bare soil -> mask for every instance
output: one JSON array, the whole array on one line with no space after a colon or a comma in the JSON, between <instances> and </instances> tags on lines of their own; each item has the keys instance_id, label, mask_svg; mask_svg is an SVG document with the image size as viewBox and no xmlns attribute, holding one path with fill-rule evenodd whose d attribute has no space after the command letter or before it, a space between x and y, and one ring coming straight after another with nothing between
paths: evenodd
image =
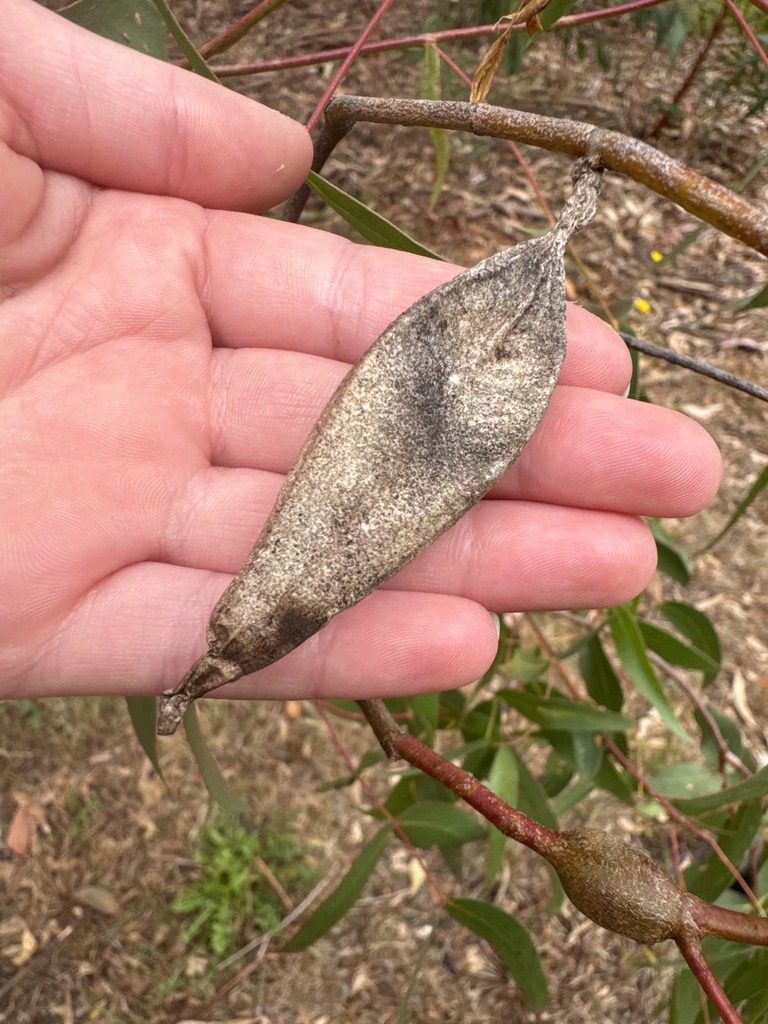
<instances>
[{"instance_id":1,"label":"bare soil","mask_svg":"<svg viewBox=\"0 0 768 1024\"><path fill-rule=\"evenodd\" d=\"M183 942L184 921L170 910L176 892L197 876L190 850L211 811L193 759L183 737L162 743L164 780L158 779L139 749L121 701L91 700L8 703L0 708L0 890L0 1023L229 1021L233 1024L451 1022L651 1023L672 977L673 950L648 951L598 929L567 904L551 917L549 872L530 854L510 846L493 899L532 930L552 991L548 1008L534 1015L488 946L446 917L411 851L392 843L358 903L329 935L302 954L280 955L276 943L223 969ZM596 292L646 339L675 347L761 384L768 385L768 339L764 309L738 313L725 304L757 291L765 281L765 260L710 228L668 267L657 272L650 253L667 251L697 224L690 216L629 180L612 175L594 226L576 244L593 285L572 265L572 296L590 305ZM433 209L434 155L423 130L359 125L328 164L327 174L448 258L467 265L546 226L544 216L514 157L503 143L453 135L447 184ZM348 771L323 722L311 705L256 704L206 707L203 727L224 774L249 805L254 828L290 829L305 842L308 859L333 880L340 878L377 826L364 813L369 801L360 786L316 792ZM689 36L671 68L650 27L641 31L623 19L583 29L584 60L551 36L538 40L526 57L524 75L498 80L490 99L504 105L584 120L646 138L700 50L703 36ZM765 571L768 505L764 494L720 545L695 561L693 581L684 589L659 578L651 584L650 597L673 596L694 603L711 617L721 637L725 667L715 690L763 763L768 755L768 588ZM768 408L754 399L677 368L642 359L642 380L650 400L682 409L705 425L720 445L727 468L721 492L710 508L690 521L664 524L694 552L719 530L767 461ZM746 118L745 85L730 81L735 32L728 28L682 102L683 114L654 144L734 188L766 150L765 115ZM229 63L352 43L376 6L363 3L286 4L224 58ZM336 65L229 81L241 91L306 121ZM419 95L420 53L416 50L368 57L353 66L343 91L406 96ZM478 5L419 2L393 7L378 38L471 21ZM247 4L218 0L173 5L195 42L201 43L243 14ZM483 851L470 849L458 883L434 851L424 856L430 873L447 893L483 896ZM568 182L569 159L525 149L524 155L547 200L558 210ZM600 797L578 807L579 820L605 821L637 838L655 826ZM359 724L339 721L338 739L354 759L371 745ZM450 55L471 74L486 43L445 44ZM5 844L21 807L30 830L27 851L19 856ZM353 235L334 215L312 203L307 218L320 227ZM768 173L763 168L744 189L753 202L768 203ZM443 69L445 98L466 98L466 89ZM380 795L391 785L391 774L380 769L369 774ZM594 57L599 40L611 60L605 71ZM652 729L634 740L655 749Z\"/></svg>"}]
</instances>

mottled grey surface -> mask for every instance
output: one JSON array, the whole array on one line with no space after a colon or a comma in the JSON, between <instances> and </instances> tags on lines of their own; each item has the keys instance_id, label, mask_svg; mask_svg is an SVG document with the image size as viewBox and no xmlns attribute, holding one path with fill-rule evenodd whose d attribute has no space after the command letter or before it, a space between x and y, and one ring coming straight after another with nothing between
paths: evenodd
<instances>
[{"instance_id":1,"label":"mottled grey surface","mask_svg":"<svg viewBox=\"0 0 768 1024\"><path fill-rule=\"evenodd\" d=\"M172 693L164 697L158 727L160 732L173 732L190 700L281 658L329 621L386 581L479 501L521 452L547 408L566 350L563 252L573 232L592 217L603 176L582 160L574 171L575 188L556 227L546 235L493 256L426 295L395 320L346 376L314 427L251 554L214 609L207 632L209 649Z\"/></svg>"}]
</instances>

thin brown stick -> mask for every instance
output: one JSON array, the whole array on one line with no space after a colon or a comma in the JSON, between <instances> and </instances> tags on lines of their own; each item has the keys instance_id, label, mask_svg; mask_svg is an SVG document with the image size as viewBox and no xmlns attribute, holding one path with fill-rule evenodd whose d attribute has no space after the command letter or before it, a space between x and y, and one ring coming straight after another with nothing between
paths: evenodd
<instances>
[{"instance_id":1,"label":"thin brown stick","mask_svg":"<svg viewBox=\"0 0 768 1024\"><path fill-rule=\"evenodd\" d=\"M768 213L718 183L647 144L618 132L597 128L587 123L549 117L482 104L438 101L344 96L333 99L326 109L327 123L356 121L461 130L483 137L505 138L574 156L588 155L609 169L625 174L682 207L690 213L764 255L768 255Z\"/></svg>"},{"instance_id":2,"label":"thin brown stick","mask_svg":"<svg viewBox=\"0 0 768 1024\"><path fill-rule=\"evenodd\" d=\"M721 771L726 763L731 764L746 777L750 777L754 774L735 753L728 747L718 723L700 696L683 675L667 662L653 651L649 651L648 655L650 660L660 668L680 688L708 725L719 752Z\"/></svg>"},{"instance_id":3,"label":"thin brown stick","mask_svg":"<svg viewBox=\"0 0 768 1024\"><path fill-rule=\"evenodd\" d=\"M700 50L687 75L668 104L667 108L655 124L650 133L650 138L655 140L669 122L671 115L672 108L678 105L693 83L716 38L721 30L725 20L727 9L725 1L703 46Z\"/></svg>"},{"instance_id":4,"label":"thin brown stick","mask_svg":"<svg viewBox=\"0 0 768 1024\"><path fill-rule=\"evenodd\" d=\"M676 352L669 348L644 341L624 332L618 332L629 348L656 358L662 359L672 364L681 366L750 395L764 401L768 401L768 390L760 386L710 364Z\"/></svg>"}]
</instances>

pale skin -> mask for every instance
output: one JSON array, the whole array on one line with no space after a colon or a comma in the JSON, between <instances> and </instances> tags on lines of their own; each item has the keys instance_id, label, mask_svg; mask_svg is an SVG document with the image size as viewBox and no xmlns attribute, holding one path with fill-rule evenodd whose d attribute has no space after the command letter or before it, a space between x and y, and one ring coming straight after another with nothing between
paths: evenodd
<instances>
[{"instance_id":1,"label":"pale skin","mask_svg":"<svg viewBox=\"0 0 768 1024\"><path fill-rule=\"evenodd\" d=\"M205 648L205 625L215 602L249 551L310 428L346 370L400 311L458 269L412 256L350 243L328 233L255 216L292 194L308 169L312 151L304 127L229 91L76 29L28 0L4 0L0 12L0 564L0 698L93 694L156 694L175 685ZM278 663L227 687L216 696L267 698L342 696L368 697L452 688L482 675L496 651L496 627L489 611L597 607L622 602L642 590L655 569L655 545L640 516L686 517L700 510L716 492L722 467L715 444L700 426L673 411L624 399L631 366L625 346L606 325L577 307L569 307L569 350L554 401L519 461L487 498L397 577Z\"/></svg>"}]
</instances>

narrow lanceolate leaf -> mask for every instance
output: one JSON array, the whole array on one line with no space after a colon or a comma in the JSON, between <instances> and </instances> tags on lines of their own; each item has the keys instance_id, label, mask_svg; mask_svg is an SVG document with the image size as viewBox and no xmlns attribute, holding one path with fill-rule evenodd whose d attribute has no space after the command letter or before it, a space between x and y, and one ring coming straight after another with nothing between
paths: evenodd
<instances>
[{"instance_id":1,"label":"narrow lanceolate leaf","mask_svg":"<svg viewBox=\"0 0 768 1024\"><path fill-rule=\"evenodd\" d=\"M203 780L210 795L221 807L235 814L247 813L248 807L244 800L232 791L226 782L201 732L195 706L191 704L184 717L184 726L187 739L194 755Z\"/></svg>"},{"instance_id":2,"label":"narrow lanceolate leaf","mask_svg":"<svg viewBox=\"0 0 768 1024\"><path fill-rule=\"evenodd\" d=\"M643 620L639 620L639 625L644 639L649 649L670 664L702 672L705 685L713 680L720 670L720 663L693 646L681 640L669 631Z\"/></svg>"},{"instance_id":3,"label":"narrow lanceolate leaf","mask_svg":"<svg viewBox=\"0 0 768 1024\"><path fill-rule=\"evenodd\" d=\"M376 866L387 844L392 828L386 824L370 841L358 856L343 879L334 891L318 908L284 947L283 952L295 952L305 949L332 928L355 903Z\"/></svg>"},{"instance_id":4,"label":"narrow lanceolate leaf","mask_svg":"<svg viewBox=\"0 0 768 1024\"><path fill-rule=\"evenodd\" d=\"M416 724L423 733L426 741L430 746L433 741L438 720L440 705L440 695L436 693L415 695L410 701Z\"/></svg>"},{"instance_id":5,"label":"narrow lanceolate leaf","mask_svg":"<svg viewBox=\"0 0 768 1024\"><path fill-rule=\"evenodd\" d=\"M447 132L443 129L435 128L430 128L429 132L435 156L435 179L430 199L430 208L434 206L444 187L449 161L449 144ZM427 44L424 48L422 67L421 86L422 95L425 99L436 100L441 99L441 62L435 45Z\"/></svg>"},{"instance_id":6,"label":"narrow lanceolate leaf","mask_svg":"<svg viewBox=\"0 0 768 1024\"><path fill-rule=\"evenodd\" d=\"M590 697L599 704L613 711L620 711L624 700L621 683L597 635L592 635L579 653L579 667Z\"/></svg>"},{"instance_id":7,"label":"narrow lanceolate leaf","mask_svg":"<svg viewBox=\"0 0 768 1024\"><path fill-rule=\"evenodd\" d=\"M610 619L611 631L619 658L635 686L656 709L669 729L682 738L689 739L688 735L679 722L648 657L643 637L636 619L628 609L624 606L612 609Z\"/></svg>"},{"instance_id":8,"label":"narrow lanceolate leaf","mask_svg":"<svg viewBox=\"0 0 768 1024\"><path fill-rule=\"evenodd\" d=\"M523 926L501 908L474 899L451 899L443 907L457 921L490 944L527 998L532 1010L540 1010L545 1006L548 998L547 987L538 954L529 934Z\"/></svg>"},{"instance_id":9,"label":"narrow lanceolate leaf","mask_svg":"<svg viewBox=\"0 0 768 1024\"><path fill-rule=\"evenodd\" d=\"M155 728L157 713L157 698L150 696L127 696L125 700L135 733L142 748L160 777L162 776L157 750L157 740Z\"/></svg>"},{"instance_id":10,"label":"narrow lanceolate leaf","mask_svg":"<svg viewBox=\"0 0 768 1024\"><path fill-rule=\"evenodd\" d=\"M739 504L734 512L725 525L708 543L698 554L704 553L716 545L730 530L752 504L763 490L768 486L768 464L765 465L745 497Z\"/></svg>"},{"instance_id":11,"label":"narrow lanceolate leaf","mask_svg":"<svg viewBox=\"0 0 768 1024\"><path fill-rule=\"evenodd\" d=\"M577 702L563 696L544 696L521 691L502 689L496 694L534 723L546 729L573 732L591 732L595 733L624 732L632 726L632 720L612 711L596 708L588 704Z\"/></svg>"},{"instance_id":12,"label":"narrow lanceolate leaf","mask_svg":"<svg viewBox=\"0 0 768 1024\"><path fill-rule=\"evenodd\" d=\"M203 77L215 82L219 81L215 74L200 55L194 45L185 33L166 0L152 0L155 6L189 65L190 69Z\"/></svg>"},{"instance_id":13,"label":"narrow lanceolate leaf","mask_svg":"<svg viewBox=\"0 0 768 1024\"><path fill-rule=\"evenodd\" d=\"M713 675L706 674L705 681L709 684L720 669L721 653L718 635L709 618L703 613L688 603L675 601L664 601L658 607L660 613L684 636L689 640L694 648L713 663Z\"/></svg>"},{"instance_id":14,"label":"narrow lanceolate leaf","mask_svg":"<svg viewBox=\"0 0 768 1024\"><path fill-rule=\"evenodd\" d=\"M557 381L566 349L564 255L572 234L594 215L603 174L584 159L575 166L573 191L556 226L546 235L493 256L430 292L398 317L348 373L316 423L251 554L214 609L207 631L208 649L174 691L164 695L157 727L162 734L174 731L187 704L215 688L275 662L323 627L333 616L354 605L395 574L475 505L518 457L544 415Z\"/></svg>"},{"instance_id":15,"label":"narrow lanceolate leaf","mask_svg":"<svg viewBox=\"0 0 768 1024\"><path fill-rule=\"evenodd\" d=\"M673 799L676 807L689 817L704 814L732 804L738 804L750 800L763 799L768 793L768 765L749 778L714 793L698 797Z\"/></svg>"},{"instance_id":16,"label":"narrow lanceolate leaf","mask_svg":"<svg viewBox=\"0 0 768 1024\"><path fill-rule=\"evenodd\" d=\"M690 571L684 558L675 548L656 536L655 540L657 551L657 570L686 587L690 581Z\"/></svg>"},{"instance_id":17,"label":"narrow lanceolate leaf","mask_svg":"<svg viewBox=\"0 0 768 1024\"><path fill-rule=\"evenodd\" d=\"M452 846L458 845L484 838L486 834L486 828L474 817L454 804L449 804L442 801L422 801L406 809L397 819L411 843L421 848Z\"/></svg>"},{"instance_id":18,"label":"narrow lanceolate leaf","mask_svg":"<svg viewBox=\"0 0 768 1024\"><path fill-rule=\"evenodd\" d=\"M386 218L377 213L365 204L317 173L310 171L307 178L307 183L317 195L368 241L375 245L442 260L438 254L421 244Z\"/></svg>"},{"instance_id":19,"label":"narrow lanceolate leaf","mask_svg":"<svg viewBox=\"0 0 768 1024\"><path fill-rule=\"evenodd\" d=\"M486 781L488 788L504 801L512 806L517 806L519 770L516 757L508 745L502 745L497 750ZM490 886L502 866L507 839L495 826L491 826L488 838L488 854L486 860L486 886Z\"/></svg>"}]
</instances>

